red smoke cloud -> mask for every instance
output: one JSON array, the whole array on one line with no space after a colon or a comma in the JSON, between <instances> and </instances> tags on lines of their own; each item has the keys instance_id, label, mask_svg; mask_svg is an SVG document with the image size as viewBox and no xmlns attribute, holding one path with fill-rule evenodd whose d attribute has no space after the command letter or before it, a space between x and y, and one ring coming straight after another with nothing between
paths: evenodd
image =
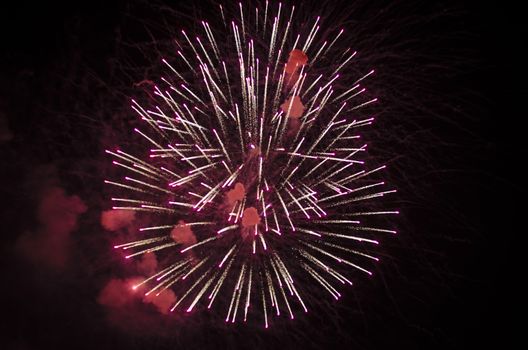
<instances>
[{"instance_id":1,"label":"red smoke cloud","mask_svg":"<svg viewBox=\"0 0 528 350\"><path fill-rule=\"evenodd\" d=\"M146 304L152 304L158 312L165 314L169 314L171 307L176 303L176 297L174 293L171 289L167 289L160 292L155 292L145 295L146 288L145 285L140 286L135 289L133 288L145 279L142 277L134 277L126 279L121 279L115 278L108 281L99 294L97 301L100 305L107 307L109 312L115 317L124 309L128 310L137 306L136 302L140 300ZM138 308L136 317L141 317L141 310Z\"/></svg>"},{"instance_id":2,"label":"red smoke cloud","mask_svg":"<svg viewBox=\"0 0 528 350\"><path fill-rule=\"evenodd\" d=\"M133 277L125 280L121 279L111 279L105 286L101 291L97 300L99 304L109 307L114 308L118 308L122 307L131 302L137 297L139 290L135 290L132 288L144 279L141 277Z\"/></svg>"},{"instance_id":3,"label":"red smoke cloud","mask_svg":"<svg viewBox=\"0 0 528 350\"><path fill-rule=\"evenodd\" d=\"M287 74L293 74L303 66L307 64L308 60L308 56L301 50L297 49L295 49L290 52L288 60L285 67L285 70Z\"/></svg>"},{"instance_id":4,"label":"red smoke cloud","mask_svg":"<svg viewBox=\"0 0 528 350\"><path fill-rule=\"evenodd\" d=\"M305 108L299 96L292 96L289 98L280 106L282 111L286 114L287 114L288 118L297 119L299 118L303 115ZM288 111L289 109L289 113L288 115Z\"/></svg>"},{"instance_id":5,"label":"red smoke cloud","mask_svg":"<svg viewBox=\"0 0 528 350\"><path fill-rule=\"evenodd\" d=\"M56 269L62 269L66 267L69 255L70 241L70 235L77 227L77 222L78 216L86 211L87 207L78 196L67 196L62 188L54 187L44 192L37 210L37 219L41 226L36 232L23 234L16 243L16 250L27 259L37 264Z\"/></svg>"},{"instance_id":6,"label":"red smoke cloud","mask_svg":"<svg viewBox=\"0 0 528 350\"><path fill-rule=\"evenodd\" d=\"M111 231L116 231L127 226L131 224L135 218L135 212L128 210L108 210L102 212L101 217L101 224L106 230Z\"/></svg>"},{"instance_id":7,"label":"red smoke cloud","mask_svg":"<svg viewBox=\"0 0 528 350\"><path fill-rule=\"evenodd\" d=\"M308 63L308 57L303 51L298 49L295 49L290 52L288 60L285 66L285 82L284 89L291 87L299 79L301 67L302 67Z\"/></svg>"},{"instance_id":8,"label":"red smoke cloud","mask_svg":"<svg viewBox=\"0 0 528 350\"><path fill-rule=\"evenodd\" d=\"M145 285L141 286L134 290L133 287L143 280L145 277L133 277L135 278L123 279L115 278L108 281L101 291L96 301L105 308L107 321L112 326L124 332L135 335L143 335L170 336L174 334L174 325L168 328L171 323L166 323L177 320L179 314L170 312L170 310L177 300L173 291L169 289L163 291L156 297L156 291L145 297L145 293L148 289ZM160 317L159 313L170 316L171 317Z\"/></svg>"},{"instance_id":9,"label":"red smoke cloud","mask_svg":"<svg viewBox=\"0 0 528 350\"><path fill-rule=\"evenodd\" d=\"M142 255L142 260L138 261L137 266L138 272L142 274L142 275L149 276L155 273L158 264L157 259L155 253L151 252L147 252Z\"/></svg>"},{"instance_id":10,"label":"red smoke cloud","mask_svg":"<svg viewBox=\"0 0 528 350\"><path fill-rule=\"evenodd\" d=\"M166 289L158 295L156 293L152 293L144 297L143 302L153 304L160 313L165 314L169 314L170 310L174 305L176 301L176 297L174 293L171 289Z\"/></svg>"},{"instance_id":11,"label":"red smoke cloud","mask_svg":"<svg viewBox=\"0 0 528 350\"><path fill-rule=\"evenodd\" d=\"M183 220L180 220L171 232L171 236L174 241L183 245L184 246L189 246L195 244L197 240L190 226L186 224Z\"/></svg>"},{"instance_id":12,"label":"red smoke cloud","mask_svg":"<svg viewBox=\"0 0 528 350\"><path fill-rule=\"evenodd\" d=\"M249 207L244 210L242 218L242 225L244 228L253 227L254 225L258 225L260 222L260 217L257 210L253 207Z\"/></svg>"},{"instance_id":13,"label":"red smoke cloud","mask_svg":"<svg viewBox=\"0 0 528 350\"><path fill-rule=\"evenodd\" d=\"M229 206L233 206L236 201L242 201L245 196L245 188L243 184L239 182L237 182L232 190L230 190L226 193L227 203Z\"/></svg>"}]
</instances>

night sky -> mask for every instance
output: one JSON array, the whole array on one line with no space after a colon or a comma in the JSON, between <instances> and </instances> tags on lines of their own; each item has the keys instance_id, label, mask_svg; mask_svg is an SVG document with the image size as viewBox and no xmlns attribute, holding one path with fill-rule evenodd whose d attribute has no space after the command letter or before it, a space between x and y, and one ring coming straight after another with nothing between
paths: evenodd
<instances>
[{"instance_id":1,"label":"night sky","mask_svg":"<svg viewBox=\"0 0 528 350\"><path fill-rule=\"evenodd\" d=\"M428 1L359 2L350 23L365 28L357 42L379 71L378 89L389 106L379 119L379 140L373 139L373 154L392 167L387 180L398 188L398 236L384 241L382 264L372 278L357 281L339 303L323 303L330 311L308 314L304 319L278 323L266 331L260 324L227 326L209 315L164 316L149 304L135 304L117 313L100 302L100 292L111 278L129 278L131 270L111 248L113 235L103 229L100 222L101 212L111 207L103 180L108 176L110 160L103 150L134 141L129 134L135 117L128 106L129 98L138 92L138 83L154 76L159 53L148 45L151 40L164 40L180 28L192 26L192 16L211 15L205 2L192 8L191 1L150 5L145 1L87 1L80 4L35 4L19 2L0 5L0 153L1 294L0 349L166 349L326 348L345 349L453 349L489 345L509 349L520 336L521 326L514 320L525 306L525 296L520 287L524 277L522 216L525 187L521 180L526 155L523 103L528 97L526 81L526 30L520 9L471 3L447 2L432 5ZM354 8L354 4L309 1L304 11L321 6ZM58 231L61 238L51 238Z\"/></svg>"}]
</instances>

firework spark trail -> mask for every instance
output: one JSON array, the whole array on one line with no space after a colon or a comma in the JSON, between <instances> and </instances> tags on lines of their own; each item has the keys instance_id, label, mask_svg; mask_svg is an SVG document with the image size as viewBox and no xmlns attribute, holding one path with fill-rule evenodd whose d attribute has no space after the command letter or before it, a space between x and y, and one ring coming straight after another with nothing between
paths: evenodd
<instances>
[{"instance_id":1,"label":"firework spark trail","mask_svg":"<svg viewBox=\"0 0 528 350\"><path fill-rule=\"evenodd\" d=\"M392 230L367 225L368 218L398 214L398 211L371 209L370 201L394 192L377 188L386 184L370 178L385 167L368 168L358 156L366 152L366 144L359 144L357 129L373 123L367 108L378 100L366 96L361 83L374 73L373 69L362 76L351 77L347 70L358 53L341 44L343 29L337 28L335 34L322 37L319 31L325 20L318 16L310 24L297 26L295 22L296 9L267 3L264 7L249 11L240 2L234 20L228 21L225 8L220 6L223 24L216 28L205 21L201 22L205 39L190 36L182 30L176 57L161 61L171 75L161 78L162 84L154 87L155 107L132 101L132 108L152 131L134 129L151 148L146 160L118 150L106 152L116 158L114 164L129 173L122 182L104 181L123 193L128 190L130 198L111 198L122 204L113 208L159 214L166 222L139 229L144 238L114 246L127 252L127 258L154 251L172 263L139 284L153 284L148 293L173 287L179 296L171 311L182 305L189 313L206 298L210 309L220 293L229 303L225 322L246 321L249 310L262 311L262 318L267 329L272 317L287 313L292 320L299 309L308 311L303 297L309 280L338 300L341 295L336 285L353 284L345 275L357 271L371 275L367 262L379 260L369 252L379 243L372 234L396 233ZM194 238L187 243L170 233L175 226Z\"/></svg>"}]
</instances>

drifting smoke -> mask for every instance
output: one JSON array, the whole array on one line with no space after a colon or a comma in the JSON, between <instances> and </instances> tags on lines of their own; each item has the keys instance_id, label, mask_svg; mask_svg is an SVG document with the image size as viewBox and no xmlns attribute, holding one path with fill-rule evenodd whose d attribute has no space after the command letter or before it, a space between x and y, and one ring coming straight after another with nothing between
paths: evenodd
<instances>
[{"instance_id":1,"label":"drifting smoke","mask_svg":"<svg viewBox=\"0 0 528 350\"><path fill-rule=\"evenodd\" d=\"M229 206L233 206L237 201L242 201L246 194L245 192L245 188L243 184L239 182L237 182L232 190L231 190L226 193L227 203Z\"/></svg>"},{"instance_id":2,"label":"drifting smoke","mask_svg":"<svg viewBox=\"0 0 528 350\"><path fill-rule=\"evenodd\" d=\"M245 228L251 227L259 224L261 220L258 212L256 208L253 207L249 207L244 210L242 218L242 226Z\"/></svg>"},{"instance_id":3,"label":"drifting smoke","mask_svg":"<svg viewBox=\"0 0 528 350\"><path fill-rule=\"evenodd\" d=\"M191 229L190 225L188 225L181 219L173 229L170 234L170 235L175 242L183 245L184 246L189 246L195 244L197 241L196 237Z\"/></svg>"},{"instance_id":4,"label":"drifting smoke","mask_svg":"<svg viewBox=\"0 0 528 350\"><path fill-rule=\"evenodd\" d=\"M160 292L145 293L144 286L136 287L144 278L138 276L125 279L116 278L110 279L102 289L98 295L97 302L106 308L111 323L115 323L115 320L124 319L133 312L133 319L140 320L148 319L148 315L146 310L140 307L140 303L152 305L159 313L168 314L172 305L176 302L176 297L172 290L168 289ZM124 329L131 328L125 322L118 322L120 327Z\"/></svg>"},{"instance_id":5,"label":"drifting smoke","mask_svg":"<svg viewBox=\"0 0 528 350\"><path fill-rule=\"evenodd\" d=\"M104 287L101 291L97 300L99 304L107 307L114 308L118 308L123 307L132 302L137 296L136 292L133 288L133 286L143 279L140 277L133 277L126 279L111 279Z\"/></svg>"},{"instance_id":6,"label":"drifting smoke","mask_svg":"<svg viewBox=\"0 0 528 350\"><path fill-rule=\"evenodd\" d=\"M78 196L68 196L62 188L53 187L45 191L37 209L37 219L41 227L35 232L29 232L22 235L18 240L16 244L16 250L28 260L36 264L42 264L47 267L58 270L65 268L68 262L71 242L70 235L77 227L78 216L86 211L87 207Z\"/></svg>"},{"instance_id":7,"label":"drifting smoke","mask_svg":"<svg viewBox=\"0 0 528 350\"><path fill-rule=\"evenodd\" d=\"M147 276L151 275L156 271L158 264L158 262L156 256L153 252L148 252L144 254L143 254L142 258L139 262L138 260L137 266L138 272L142 274Z\"/></svg>"},{"instance_id":8,"label":"drifting smoke","mask_svg":"<svg viewBox=\"0 0 528 350\"><path fill-rule=\"evenodd\" d=\"M101 224L106 230L111 231L117 231L129 225L134 221L135 217L135 212L123 210L108 210L102 212L101 219Z\"/></svg>"},{"instance_id":9,"label":"drifting smoke","mask_svg":"<svg viewBox=\"0 0 528 350\"><path fill-rule=\"evenodd\" d=\"M176 297L174 293L171 289L166 289L159 294L152 293L147 295L143 298L143 302L150 303L155 306L157 310L161 313L166 315L169 314L171 308L176 301Z\"/></svg>"},{"instance_id":10,"label":"drifting smoke","mask_svg":"<svg viewBox=\"0 0 528 350\"><path fill-rule=\"evenodd\" d=\"M300 118L303 115L305 108L299 96L292 96L286 100L281 106L281 109L289 118L296 119Z\"/></svg>"}]
</instances>

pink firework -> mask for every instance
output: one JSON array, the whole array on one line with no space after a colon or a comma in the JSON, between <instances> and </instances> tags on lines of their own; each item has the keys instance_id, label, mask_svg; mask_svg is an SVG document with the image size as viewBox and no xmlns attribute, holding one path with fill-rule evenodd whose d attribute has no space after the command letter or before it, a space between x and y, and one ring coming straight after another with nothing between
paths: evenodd
<instances>
[{"instance_id":1,"label":"pink firework","mask_svg":"<svg viewBox=\"0 0 528 350\"><path fill-rule=\"evenodd\" d=\"M246 321L250 313L262 319L267 329L272 315L291 317L308 310L311 302L327 295L338 300L344 286L351 285L356 275L371 275L371 268L378 259L374 254L378 236L396 232L379 226L380 217L399 213L379 207L379 199L392 192L379 177L385 167L366 165L367 146L360 138L360 130L372 124L377 99L367 94L363 84L374 70L358 74L351 68L358 53L342 44L345 36L343 28L321 30L322 20L318 16L309 24L299 24L295 7L287 8L281 4L270 6L267 1L263 8L246 9L240 4L233 19L228 19L223 7L218 7L222 20L216 27L201 21L202 32L193 36L184 31L176 41L177 53L172 59L162 59L166 72L154 87L153 98L143 103L132 100L132 107L146 125L135 130L144 140L149 154L106 151L115 158L114 163L127 172L122 181L105 181L119 190L114 209L142 212L154 224L140 229L141 238L114 246L126 252L127 258L154 252L160 262L157 272L133 287L146 287L146 295L152 298L170 288L177 296L170 309L191 312L196 309L224 308L227 322Z\"/></svg>"}]
</instances>

